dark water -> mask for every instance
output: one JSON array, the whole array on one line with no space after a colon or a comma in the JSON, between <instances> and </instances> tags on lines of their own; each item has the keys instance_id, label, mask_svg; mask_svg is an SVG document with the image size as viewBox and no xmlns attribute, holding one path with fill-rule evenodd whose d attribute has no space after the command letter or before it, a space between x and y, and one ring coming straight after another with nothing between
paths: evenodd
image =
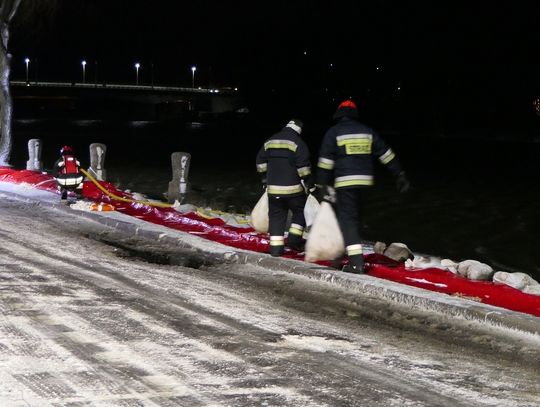
<instances>
[{"instance_id":1,"label":"dark water","mask_svg":"<svg viewBox=\"0 0 540 407\"><path fill-rule=\"evenodd\" d=\"M413 188L406 194L400 195L395 192L393 181L381 166L377 167L377 184L373 187L365 206L363 233L365 240L406 243L414 252L427 253L457 260L474 259L488 263L497 270L526 272L540 280L540 264L537 253L539 243L540 151L539 139L508 134L498 137L486 137L474 132L463 136L444 137L435 135L388 134L381 132L389 145L395 150L411 181ZM193 192L188 200L198 205L247 214L260 196L261 190L254 164L255 155L262 142L284 124L280 121L266 122L249 115L241 119L229 118L205 125L176 123L79 121L58 120L54 122L16 121L12 164L22 169L27 159L26 144L31 137L44 139L43 161L46 168L50 168L57 157L59 148L66 143L74 146L83 165L89 165L88 144L101 141L108 146L106 165L109 180L121 188L139 192L161 199L171 178L170 154L175 151L186 151L192 154L190 180ZM315 164L319 144L328 121L308 123L304 136L312 152L312 160Z\"/></svg>"}]
</instances>

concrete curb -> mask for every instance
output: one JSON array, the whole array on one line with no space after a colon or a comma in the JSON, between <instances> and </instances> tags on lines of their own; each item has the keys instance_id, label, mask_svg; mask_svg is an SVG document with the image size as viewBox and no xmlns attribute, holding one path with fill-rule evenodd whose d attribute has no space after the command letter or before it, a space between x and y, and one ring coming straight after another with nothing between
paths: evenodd
<instances>
[{"instance_id":1,"label":"concrete curb","mask_svg":"<svg viewBox=\"0 0 540 407\"><path fill-rule=\"evenodd\" d=\"M340 288L356 292L360 295L381 299L453 317L459 317L498 327L502 327L525 332L535 335L540 335L540 318L534 316L468 300L376 278L368 275L357 275L345 273L326 267L295 260L271 257L270 255L237 249L190 234L154 224L116 212L94 212L78 211L58 202L58 196L54 200L42 200L12 192L6 193L0 189L0 195L39 205L43 205L70 215L83 217L135 236L174 245L180 248L191 250L203 258L210 258L214 261L229 264L249 264L275 271L283 271L330 284Z\"/></svg>"}]
</instances>

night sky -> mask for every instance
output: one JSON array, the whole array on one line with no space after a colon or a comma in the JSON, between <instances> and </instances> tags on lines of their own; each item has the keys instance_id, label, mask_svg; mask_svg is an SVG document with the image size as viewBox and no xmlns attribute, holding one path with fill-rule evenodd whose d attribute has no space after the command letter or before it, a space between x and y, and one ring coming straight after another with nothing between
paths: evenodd
<instances>
[{"instance_id":1,"label":"night sky","mask_svg":"<svg viewBox=\"0 0 540 407\"><path fill-rule=\"evenodd\" d=\"M533 102L540 94L540 14L535 2L465 2L343 1L280 1L264 2L248 1L94 0L59 0L54 14L49 18L39 18L40 25L17 18L9 46L13 55L13 79L25 79L24 57L30 57L30 77L42 80L81 81L81 60L87 60L87 81L133 83L135 78L134 62L141 62L140 83L191 86L191 65L197 66L196 81L198 86L236 86L250 98L287 106L291 109L312 109L314 105L324 106L345 97L353 97L375 121L394 120L403 128L433 130L442 126L448 131L476 127L538 129L539 116L534 113Z\"/></svg>"}]
</instances>

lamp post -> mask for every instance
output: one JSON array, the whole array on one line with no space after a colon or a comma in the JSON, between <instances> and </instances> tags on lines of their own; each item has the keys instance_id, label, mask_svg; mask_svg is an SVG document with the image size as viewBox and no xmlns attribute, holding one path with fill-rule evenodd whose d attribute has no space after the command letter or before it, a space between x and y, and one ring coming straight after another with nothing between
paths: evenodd
<instances>
[{"instance_id":1,"label":"lamp post","mask_svg":"<svg viewBox=\"0 0 540 407\"><path fill-rule=\"evenodd\" d=\"M25 58L25 61L24 59L26 66L26 82L28 85L29 81L29 64L30 60L29 58Z\"/></svg>"},{"instance_id":2,"label":"lamp post","mask_svg":"<svg viewBox=\"0 0 540 407\"><path fill-rule=\"evenodd\" d=\"M136 70L136 85L140 84L139 83L139 73L140 63L136 62L134 66L135 66Z\"/></svg>"},{"instance_id":3,"label":"lamp post","mask_svg":"<svg viewBox=\"0 0 540 407\"><path fill-rule=\"evenodd\" d=\"M81 60L82 70L82 82L84 85L85 81L85 71L86 63L87 63L84 59L82 62Z\"/></svg>"},{"instance_id":4,"label":"lamp post","mask_svg":"<svg viewBox=\"0 0 540 407\"><path fill-rule=\"evenodd\" d=\"M192 88L196 87L194 86L194 82L196 67L194 66L191 67L192 75Z\"/></svg>"}]
</instances>

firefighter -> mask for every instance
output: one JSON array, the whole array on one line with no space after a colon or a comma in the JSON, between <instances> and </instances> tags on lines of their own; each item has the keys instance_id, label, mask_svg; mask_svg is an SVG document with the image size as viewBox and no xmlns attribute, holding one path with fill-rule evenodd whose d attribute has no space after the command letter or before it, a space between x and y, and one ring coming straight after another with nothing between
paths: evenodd
<instances>
[{"instance_id":1,"label":"firefighter","mask_svg":"<svg viewBox=\"0 0 540 407\"><path fill-rule=\"evenodd\" d=\"M334 205L338 221L345 243L345 250L349 263L342 271L362 274L364 267L364 262L360 232L360 215L361 205L364 200L366 191L374 183L373 164L373 158L377 158L390 172L396 179L396 186L399 192L406 192L409 188L410 184L395 154L375 131L358 121L358 113L356 104L350 100L345 100L338 107L333 116L335 124L327 130L321 145L317 165L317 177L316 182L319 197L328 201Z\"/></svg>"},{"instance_id":2,"label":"firefighter","mask_svg":"<svg viewBox=\"0 0 540 407\"><path fill-rule=\"evenodd\" d=\"M73 149L69 146L64 146L60 151L61 157L55 162L53 171L55 180L56 180L58 188L61 193L61 200L67 200L69 191L74 191L78 199L82 196L83 176L79 169L80 167L80 163L75 156Z\"/></svg>"},{"instance_id":3,"label":"firefighter","mask_svg":"<svg viewBox=\"0 0 540 407\"><path fill-rule=\"evenodd\" d=\"M295 119L289 121L283 129L269 138L263 145L259 151L256 160L257 171L261 175L263 186L268 193L269 217L270 251L271 256L280 256L284 253L285 245L285 231L289 209L293 213L287 239L287 246L293 250L302 251L304 243L303 235L305 226L304 209L308 193L314 189L311 173L310 153L307 146L300 136L302 132L303 124L301 120Z\"/></svg>"}]
</instances>

